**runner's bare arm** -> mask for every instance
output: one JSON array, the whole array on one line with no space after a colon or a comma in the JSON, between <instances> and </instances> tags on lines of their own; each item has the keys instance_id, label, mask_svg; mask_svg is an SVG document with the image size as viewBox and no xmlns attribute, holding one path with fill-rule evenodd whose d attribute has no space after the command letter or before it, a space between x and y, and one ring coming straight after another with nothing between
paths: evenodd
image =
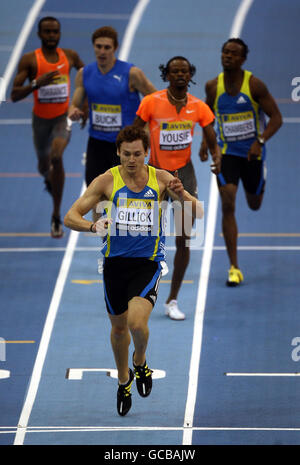
<instances>
[{"instance_id":1,"label":"runner's bare arm","mask_svg":"<svg viewBox=\"0 0 300 465\"><path fill-rule=\"evenodd\" d=\"M134 119L133 125L137 126L138 127L143 128L145 127L147 123L141 118L139 117L141 116L136 116L135 121Z\"/></svg>"},{"instance_id":2,"label":"runner's bare arm","mask_svg":"<svg viewBox=\"0 0 300 465\"><path fill-rule=\"evenodd\" d=\"M29 52L22 57L19 63L17 73L13 82L11 94L11 98L13 102L21 100L27 97L34 90L32 86L31 82L27 85L24 86L24 83L28 78L30 82L34 79L36 72L36 66L34 54L33 52ZM56 71L46 73L41 76L36 80L37 88L50 84L55 77L60 72Z\"/></svg>"},{"instance_id":3,"label":"runner's bare arm","mask_svg":"<svg viewBox=\"0 0 300 465\"><path fill-rule=\"evenodd\" d=\"M251 76L250 83L250 88L252 96L256 102L257 101L264 112L269 118L268 124L267 124L262 136L266 141L272 137L278 130L282 124L282 117L279 109L275 100L268 90L267 86L260 80L254 76Z\"/></svg>"},{"instance_id":4,"label":"runner's bare arm","mask_svg":"<svg viewBox=\"0 0 300 465\"><path fill-rule=\"evenodd\" d=\"M178 177L177 171L175 172L175 176L164 170L156 170L156 174L159 184L161 191L162 197L165 193L169 196L174 200L178 201L182 204L184 208L191 209L191 215L195 218L202 218L204 214L203 206L200 201L184 189L182 183Z\"/></svg>"},{"instance_id":5,"label":"runner's bare arm","mask_svg":"<svg viewBox=\"0 0 300 465\"><path fill-rule=\"evenodd\" d=\"M84 218L84 217L89 211L93 209L100 200L106 200L110 197L113 181L112 175L108 171L93 180L84 193L71 207L64 218L64 222L65 226L76 231L88 232L93 224L94 223Z\"/></svg>"},{"instance_id":6,"label":"runner's bare arm","mask_svg":"<svg viewBox=\"0 0 300 465\"><path fill-rule=\"evenodd\" d=\"M83 83L83 68L81 68L77 73L75 80L75 88L72 100L68 112L68 117L73 121L77 121L81 119L84 115L84 110L83 112L82 107L84 103L86 95Z\"/></svg>"},{"instance_id":7,"label":"runner's bare arm","mask_svg":"<svg viewBox=\"0 0 300 465\"><path fill-rule=\"evenodd\" d=\"M144 96L152 93L156 91L156 89L149 79L147 78L142 70L138 68L133 66L130 70L129 79L129 85L130 91L136 91L140 92Z\"/></svg>"},{"instance_id":8,"label":"runner's bare arm","mask_svg":"<svg viewBox=\"0 0 300 465\"><path fill-rule=\"evenodd\" d=\"M211 154L212 160L213 162L211 166L211 171L215 174L219 174L221 170L221 157L222 159L220 147L218 146L215 131L213 125L213 123L212 123L203 128L203 134L207 145ZM200 159L203 161L205 160Z\"/></svg>"},{"instance_id":9,"label":"runner's bare arm","mask_svg":"<svg viewBox=\"0 0 300 465\"><path fill-rule=\"evenodd\" d=\"M268 90L266 85L259 79L252 75L250 79L250 88L251 94L255 101L257 101L265 114L270 118L263 132L260 136L264 139L265 142L273 136L278 130L282 124L282 117L278 107L274 99ZM248 152L248 160L254 160L261 157L262 147L258 140L255 140L251 146Z\"/></svg>"},{"instance_id":10,"label":"runner's bare arm","mask_svg":"<svg viewBox=\"0 0 300 465\"><path fill-rule=\"evenodd\" d=\"M214 111L213 106L214 106L214 102L216 95L217 78L214 79L209 81L208 81L205 86L206 99L205 101L212 111ZM202 142L200 148L199 154L201 161L207 161L209 157L208 150L208 146L205 135L204 131L202 131Z\"/></svg>"}]
</instances>

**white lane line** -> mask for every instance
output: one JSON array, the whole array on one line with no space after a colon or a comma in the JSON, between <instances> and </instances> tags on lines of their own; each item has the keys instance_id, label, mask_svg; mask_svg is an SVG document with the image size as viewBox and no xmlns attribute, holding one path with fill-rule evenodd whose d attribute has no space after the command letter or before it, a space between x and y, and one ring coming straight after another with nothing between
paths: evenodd
<instances>
[{"instance_id":1,"label":"white lane line","mask_svg":"<svg viewBox=\"0 0 300 465\"><path fill-rule=\"evenodd\" d=\"M15 438L14 445L23 445L28 423L35 400L38 389L47 352L54 324L64 287L71 264L79 233L75 231L71 231L66 249L58 276L50 305L44 327L38 351L33 370L28 390L18 424L18 427ZM83 186L81 194L82 194L86 186Z\"/></svg>"},{"instance_id":2,"label":"white lane line","mask_svg":"<svg viewBox=\"0 0 300 465\"><path fill-rule=\"evenodd\" d=\"M0 119L0 125L30 125L32 124L32 120L28 118L15 118L13 119Z\"/></svg>"},{"instance_id":3,"label":"white lane line","mask_svg":"<svg viewBox=\"0 0 300 465\"><path fill-rule=\"evenodd\" d=\"M53 327L61 298L64 286L76 246L77 241L79 236L79 232L71 231L66 250L57 280L44 328L31 379L19 421L14 443L14 445L23 445L27 429L28 423L35 400L38 389L43 367L49 344ZM136 29L140 20L145 7L149 2L146 0L139 0L139 1L132 13L126 30L122 48L122 59L126 60L129 54ZM82 195L85 189L85 183L83 183L80 195ZM40 9L34 12L37 15Z\"/></svg>"},{"instance_id":4,"label":"white lane line","mask_svg":"<svg viewBox=\"0 0 300 465\"><path fill-rule=\"evenodd\" d=\"M30 125L32 124L32 120L28 118L14 118L8 119L3 118L1 119L0 120L0 125ZM284 117L283 120L284 123L300 123L300 117Z\"/></svg>"},{"instance_id":5,"label":"white lane line","mask_svg":"<svg viewBox=\"0 0 300 465\"><path fill-rule=\"evenodd\" d=\"M34 23L41 9L45 2L45 0L35 0L34 4L29 11L16 43L14 47L7 66L3 75L3 81L4 89L7 89L20 57L27 39L32 29Z\"/></svg>"},{"instance_id":6,"label":"white lane line","mask_svg":"<svg viewBox=\"0 0 300 465\"><path fill-rule=\"evenodd\" d=\"M292 373L234 373L229 372L224 374L227 376L238 377L295 377L300 376L300 373L296 372Z\"/></svg>"},{"instance_id":7,"label":"white lane line","mask_svg":"<svg viewBox=\"0 0 300 465\"><path fill-rule=\"evenodd\" d=\"M20 247L18 248L0 248L0 253L32 253L39 252L37 253L46 252L66 252L66 247ZM287 252L290 251L300 251L300 246L238 246L238 251L283 251ZM91 246L84 246L76 247L75 252L100 252L100 245L95 247ZM211 249L214 251L226 251L226 246L215 246ZM168 250L175 250L176 248L172 246L165 248ZM203 251L205 247L201 247L194 250Z\"/></svg>"},{"instance_id":8,"label":"white lane line","mask_svg":"<svg viewBox=\"0 0 300 465\"><path fill-rule=\"evenodd\" d=\"M199 279L197 300L194 324L192 351L190 363L188 392L184 420L184 429L182 445L192 445L192 430L197 391L200 359L202 342L203 324L205 309L207 292L215 231L218 202L218 190L215 175L211 174L208 214L203 256ZM254 0L242 0L236 13L230 33L230 37L239 37L247 14Z\"/></svg>"},{"instance_id":9,"label":"white lane line","mask_svg":"<svg viewBox=\"0 0 300 465\"><path fill-rule=\"evenodd\" d=\"M66 433L70 432L74 433L91 432L136 432L159 431L177 431L181 432L187 429L182 426L178 427L144 426L132 426L134 427L126 426L122 427L96 426L36 426L27 428L27 433ZM232 432L239 431L255 431L267 432L272 431L283 432L300 431L300 427L221 427L208 427L205 426L201 427L191 427L190 431L228 431ZM0 434L14 434L18 427L6 426L0 426Z\"/></svg>"}]
</instances>

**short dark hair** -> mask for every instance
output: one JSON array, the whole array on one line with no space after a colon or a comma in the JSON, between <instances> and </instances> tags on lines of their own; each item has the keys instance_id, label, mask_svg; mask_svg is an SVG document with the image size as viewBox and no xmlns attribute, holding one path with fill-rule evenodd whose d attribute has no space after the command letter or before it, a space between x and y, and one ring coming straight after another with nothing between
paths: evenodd
<instances>
[{"instance_id":1,"label":"short dark hair","mask_svg":"<svg viewBox=\"0 0 300 465\"><path fill-rule=\"evenodd\" d=\"M249 52L249 49L245 42L242 39L238 38L230 38L224 43L221 50L222 50L223 53L224 48L227 44L228 43L235 43L241 46L243 50L242 55L246 59Z\"/></svg>"},{"instance_id":2,"label":"short dark hair","mask_svg":"<svg viewBox=\"0 0 300 465\"><path fill-rule=\"evenodd\" d=\"M118 34L116 30L113 27L109 26L104 26L102 27L97 29L93 32L92 37L92 42L94 45L95 40L98 38L102 37L111 38L113 41L115 49L118 47Z\"/></svg>"},{"instance_id":3,"label":"short dark hair","mask_svg":"<svg viewBox=\"0 0 300 465\"><path fill-rule=\"evenodd\" d=\"M51 16L48 16L41 18L38 23L38 32L41 32L42 24L43 22L50 21L57 22L59 24L59 28L61 26L60 23L60 21L56 18Z\"/></svg>"},{"instance_id":4,"label":"short dark hair","mask_svg":"<svg viewBox=\"0 0 300 465\"><path fill-rule=\"evenodd\" d=\"M149 147L150 144L148 135L146 131L142 128L134 125L130 125L132 126L127 126L122 129L118 134L116 141L116 145L119 152L122 143L125 142L133 142L137 140L141 140L143 144L144 150L147 151Z\"/></svg>"},{"instance_id":5,"label":"short dark hair","mask_svg":"<svg viewBox=\"0 0 300 465\"><path fill-rule=\"evenodd\" d=\"M182 56L175 56L170 59L169 60L166 65L161 64L159 67L159 69L161 72L161 77L163 81L167 81L167 75L169 71L169 67L171 63L175 60L182 60L187 62L189 66L189 69L191 77L192 78L196 72L196 67L190 63L188 59ZM190 81L194 84L196 83L190 79Z\"/></svg>"}]
</instances>

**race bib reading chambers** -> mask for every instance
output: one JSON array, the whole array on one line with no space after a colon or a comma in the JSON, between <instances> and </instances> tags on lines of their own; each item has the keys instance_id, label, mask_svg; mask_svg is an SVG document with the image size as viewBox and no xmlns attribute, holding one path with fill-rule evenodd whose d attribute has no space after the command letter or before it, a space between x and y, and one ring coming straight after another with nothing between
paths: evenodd
<instances>
[{"instance_id":1,"label":"race bib reading chambers","mask_svg":"<svg viewBox=\"0 0 300 465\"><path fill-rule=\"evenodd\" d=\"M179 121L177 122L164 122L160 124L160 149L169 151L186 149L191 144L192 140L192 135L193 121Z\"/></svg>"},{"instance_id":2,"label":"race bib reading chambers","mask_svg":"<svg viewBox=\"0 0 300 465\"><path fill-rule=\"evenodd\" d=\"M221 115L221 119L224 138L228 142L232 141L241 140L247 139L255 137L256 132L255 127L255 123L253 113L250 111L247 112Z\"/></svg>"},{"instance_id":3,"label":"race bib reading chambers","mask_svg":"<svg viewBox=\"0 0 300 465\"><path fill-rule=\"evenodd\" d=\"M91 109L92 107L92 121L93 129L96 130L106 132L113 132L120 131L122 127L122 119L121 106L117 105L99 104L93 103Z\"/></svg>"}]
</instances>

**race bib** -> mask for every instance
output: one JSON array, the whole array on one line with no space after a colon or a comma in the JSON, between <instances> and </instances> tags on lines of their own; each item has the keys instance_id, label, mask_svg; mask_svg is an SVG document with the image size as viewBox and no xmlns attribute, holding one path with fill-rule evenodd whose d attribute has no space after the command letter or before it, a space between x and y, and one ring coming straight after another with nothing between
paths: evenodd
<instances>
[{"instance_id":1,"label":"race bib","mask_svg":"<svg viewBox=\"0 0 300 465\"><path fill-rule=\"evenodd\" d=\"M254 117L252 111L238 113L221 115L221 120L224 138L227 142L247 139L255 137L256 131Z\"/></svg>"},{"instance_id":2,"label":"race bib","mask_svg":"<svg viewBox=\"0 0 300 465\"><path fill-rule=\"evenodd\" d=\"M60 75L54 82L49 85L40 87L38 90L38 99L40 103L63 103L67 101L69 95L68 76L66 75Z\"/></svg>"},{"instance_id":3,"label":"race bib","mask_svg":"<svg viewBox=\"0 0 300 465\"><path fill-rule=\"evenodd\" d=\"M193 121L179 121L177 122L164 122L160 124L160 149L170 151L178 150L182 150L188 148L192 141L192 135Z\"/></svg>"},{"instance_id":4,"label":"race bib","mask_svg":"<svg viewBox=\"0 0 300 465\"><path fill-rule=\"evenodd\" d=\"M116 225L118 229L126 230L137 231L143 232L150 231L154 223L154 200L143 199L119 198L117 207L116 212Z\"/></svg>"},{"instance_id":5,"label":"race bib","mask_svg":"<svg viewBox=\"0 0 300 465\"><path fill-rule=\"evenodd\" d=\"M122 120L121 105L97 104L93 103L91 109L92 107L92 126L94 130L108 132L113 132L120 131L122 127Z\"/></svg>"}]
</instances>

